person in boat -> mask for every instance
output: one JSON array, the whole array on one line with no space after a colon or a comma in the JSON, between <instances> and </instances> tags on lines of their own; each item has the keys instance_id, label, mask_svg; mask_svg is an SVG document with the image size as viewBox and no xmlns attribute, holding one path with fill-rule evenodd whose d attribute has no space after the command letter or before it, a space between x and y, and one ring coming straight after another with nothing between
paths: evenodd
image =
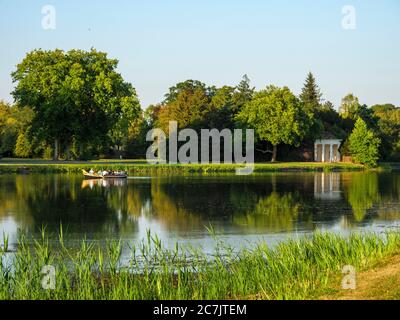
<instances>
[{"instance_id":1,"label":"person in boat","mask_svg":"<svg viewBox=\"0 0 400 320\"><path fill-rule=\"evenodd\" d=\"M95 173L93 169L90 169L89 173L92 174L94 174Z\"/></svg>"}]
</instances>

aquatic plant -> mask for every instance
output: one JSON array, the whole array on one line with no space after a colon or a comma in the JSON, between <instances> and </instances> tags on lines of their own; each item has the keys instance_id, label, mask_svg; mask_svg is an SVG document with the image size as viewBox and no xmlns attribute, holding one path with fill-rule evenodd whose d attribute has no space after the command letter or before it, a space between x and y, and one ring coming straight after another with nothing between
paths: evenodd
<instances>
[{"instance_id":1,"label":"aquatic plant","mask_svg":"<svg viewBox=\"0 0 400 320\"><path fill-rule=\"evenodd\" d=\"M149 233L142 242L125 244L120 241L108 241L104 243L90 242L83 239L79 248L66 248L64 241L64 235L60 232L59 243L56 247L52 246L43 231L41 238L33 242L23 235L19 237L16 253L0 253L0 299L228 299L232 298L283 299L302 299L316 297L337 280L344 265L353 265L358 271L369 267L385 258L399 253L400 245L400 233L373 234L375 233L353 234L346 238L330 233L318 233L281 243L271 249L266 243L260 242L250 248L234 249L216 238L217 247L212 255L207 254L200 248L182 247L177 244L172 249L166 248L158 237ZM51 276L43 272L45 264L54 266L55 289L43 289L43 278ZM128 250L129 261L122 262L123 251L125 257Z\"/></svg>"}]
</instances>

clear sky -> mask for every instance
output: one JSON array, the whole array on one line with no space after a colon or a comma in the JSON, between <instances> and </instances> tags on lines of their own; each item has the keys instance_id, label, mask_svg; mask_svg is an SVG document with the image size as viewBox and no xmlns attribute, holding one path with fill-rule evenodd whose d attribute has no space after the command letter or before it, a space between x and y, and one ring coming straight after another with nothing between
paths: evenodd
<instances>
[{"instance_id":1,"label":"clear sky","mask_svg":"<svg viewBox=\"0 0 400 320\"><path fill-rule=\"evenodd\" d=\"M151 103L160 102L170 86L187 79L194 79L219 86L237 84L244 73L248 75L258 90L268 84L287 85L298 95L308 71L313 72L323 93L323 97L338 106L342 97L350 92L360 97L361 104L392 103L400 106L400 0L274 0L133 0L129 1L93 0L44 0L0 0L0 98L11 102L12 85L10 74L28 51L36 48L49 49L60 48L65 50L76 48L87 50L93 47L119 60L119 70L126 80L135 86L143 107ZM56 30L45 30L42 26L42 9L43 5L53 5L56 11ZM345 30L342 26L342 7L346 5L351 5L355 7L356 29Z\"/></svg>"}]
</instances>

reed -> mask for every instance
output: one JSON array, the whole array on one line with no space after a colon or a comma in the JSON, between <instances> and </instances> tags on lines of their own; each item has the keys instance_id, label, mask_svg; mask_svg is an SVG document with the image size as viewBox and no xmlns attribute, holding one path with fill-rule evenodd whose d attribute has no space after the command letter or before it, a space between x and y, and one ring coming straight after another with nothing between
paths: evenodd
<instances>
[{"instance_id":1,"label":"reed","mask_svg":"<svg viewBox=\"0 0 400 320\"><path fill-rule=\"evenodd\" d=\"M218 240L214 254L210 256L201 249L176 245L171 249L166 248L158 237L150 234L142 242L134 244L124 244L120 241L108 241L104 244L90 242L84 239L78 249L67 248L64 243L64 235L60 234L58 246L52 247L43 231L41 239L32 242L22 235L19 240L16 252L8 253L0 252L0 299L183 299L220 299L243 298L274 299L304 299L316 297L335 283L344 265L353 265L358 271L372 266L385 258L398 254L400 249L400 233L368 234L353 234L346 238L330 233L320 233L282 243L272 248L261 242L249 248L235 249ZM43 289L41 282L43 278L42 269L44 265L53 265L56 271L56 285L54 290ZM129 262L121 263L121 257L129 252Z\"/></svg>"},{"instance_id":2,"label":"reed","mask_svg":"<svg viewBox=\"0 0 400 320\"><path fill-rule=\"evenodd\" d=\"M6 252L8 251L9 243L9 237L3 230L3 236L2 234L3 240L3 246L0 246L0 252Z\"/></svg>"}]
</instances>

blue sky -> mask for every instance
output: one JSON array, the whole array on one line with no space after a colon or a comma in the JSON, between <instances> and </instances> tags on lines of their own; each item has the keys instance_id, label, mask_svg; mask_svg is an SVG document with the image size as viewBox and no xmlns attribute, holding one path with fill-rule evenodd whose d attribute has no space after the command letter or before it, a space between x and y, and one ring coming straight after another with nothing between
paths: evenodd
<instances>
[{"instance_id":1,"label":"blue sky","mask_svg":"<svg viewBox=\"0 0 400 320\"><path fill-rule=\"evenodd\" d=\"M337 106L343 96L350 92L358 96L361 103L372 104L389 102L400 106L400 0L329 1L321 0L240 0L148 0L134 1L88 0L83 1L33 0L0 0L0 38L1 42L0 71L0 99L12 101L10 94L13 87L10 74L28 51L38 48L47 49L60 48L66 50L74 48L87 49L93 47L120 61L119 70L126 80L135 86L143 107L161 101L170 86L187 79L194 79L219 86L226 84L235 86L243 75L247 73L257 90L269 84L288 85L296 95L300 92L306 73L311 70L316 77L324 98L331 101ZM56 8L56 30L43 30L41 23L43 16L41 8L49 4ZM356 11L356 30L346 30L342 28L342 9L343 5L353 5Z\"/></svg>"}]
</instances>

